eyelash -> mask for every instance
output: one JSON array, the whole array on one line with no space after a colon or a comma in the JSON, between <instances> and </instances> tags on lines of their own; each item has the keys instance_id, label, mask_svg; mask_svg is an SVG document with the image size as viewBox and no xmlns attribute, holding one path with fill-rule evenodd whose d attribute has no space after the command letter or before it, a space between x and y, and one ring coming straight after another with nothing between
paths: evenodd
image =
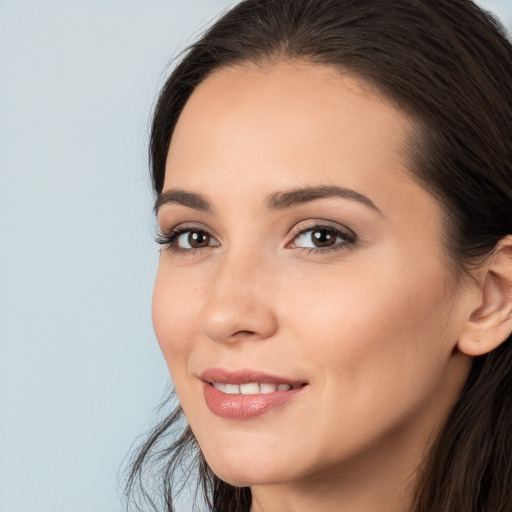
<instances>
[{"instance_id":1,"label":"eyelash","mask_svg":"<svg viewBox=\"0 0 512 512\"><path fill-rule=\"evenodd\" d=\"M286 246L302 251L307 251L308 254L327 253L347 249L357 241L357 235L347 228L335 227L331 225L313 224L309 226L297 228L293 234L291 243L289 242ZM217 247L221 244L217 241L217 245L210 245L198 248L183 248L178 246L178 240L181 235L188 233L199 233L208 235L214 240L216 239L206 230L197 226L182 226L173 229L168 233L158 232L155 239L157 243L165 247L165 249L174 253L190 255L191 256L205 249L212 247ZM324 231L331 235L344 241L335 243L333 246L321 247L293 247L293 241L309 232L315 232Z\"/></svg>"},{"instance_id":2,"label":"eyelash","mask_svg":"<svg viewBox=\"0 0 512 512\"><path fill-rule=\"evenodd\" d=\"M193 255L206 248L213 247L211 246L207 246L203 248L191 248L193 249L182 248L178 246L178 240L181 235L188 233L201 233L209 235L208 231L197 226L181 226L171 230L169 233L158 232L155 238L155 240L159 245L166 246L165 249L173 253Z\"/></svg>"}]
</instances>

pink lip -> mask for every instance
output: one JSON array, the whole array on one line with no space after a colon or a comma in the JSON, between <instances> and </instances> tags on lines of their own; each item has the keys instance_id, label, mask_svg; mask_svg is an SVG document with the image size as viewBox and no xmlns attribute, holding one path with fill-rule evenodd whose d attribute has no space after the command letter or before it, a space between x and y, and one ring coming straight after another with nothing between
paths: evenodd
<instances>
[{"instance_id":1,"label":"pink lip","mask_svg":"<svg viewBox=\"0 0 512 512\"><path fill-rule=\"evenodd\" d=\"M257 371L249 370L236 370L236 371L219 368L212 368L206 370L198 376L200 379L206 382L215 382L236 384L251 383L265 383L288 384L294 387L301 385L304 381L288 379L281 377Z\"/></svg>"},{"instance_id":2,"label":"pink lip","mask_svg":"<svg viewBox=\"0 0 512 512\"><path fill-rule=\"evenodd\" d=\"M206 403L211 412L220 417L230 419L250 419L261 415L269 410L289 402L303 391L305 387L303 381L296 381L260 372L247 370L237 371L232 371L216 368L206 370L199 377L203 381L204 395ZM288 391L276 391L271 393L247 395L239 394L227 394L213 387L212 382L236 384L251 383L262 383L287 384L293 387Z\"/></svg>"}]
</instances>

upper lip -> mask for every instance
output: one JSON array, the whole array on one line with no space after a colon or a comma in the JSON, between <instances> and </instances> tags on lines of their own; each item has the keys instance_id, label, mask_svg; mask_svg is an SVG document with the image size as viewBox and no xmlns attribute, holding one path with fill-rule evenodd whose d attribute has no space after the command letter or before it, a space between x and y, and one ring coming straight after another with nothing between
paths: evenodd
<instances>
[{"instance_id":1,"label":"upper lip","mask_svg":"<svg viewBox=\"0 0 512 512\"><path fill-rule=\"evenodd\" d=\"M199 378L204 381L211 383L213 382L231 384L262 383L287 384L293 387L296 387L306 383L304 380L296 379L292 379L274 375L259 371L246 369L242 370L230 370L222 368L210 368L200 373Z\"/></svg>"}]
</instances>

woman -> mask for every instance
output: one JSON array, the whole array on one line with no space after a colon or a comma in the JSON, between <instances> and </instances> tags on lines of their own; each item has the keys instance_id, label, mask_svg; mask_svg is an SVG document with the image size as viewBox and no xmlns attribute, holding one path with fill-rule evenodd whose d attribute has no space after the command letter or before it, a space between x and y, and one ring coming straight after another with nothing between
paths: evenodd
<instances>
[{"instance_id":1,"label":"woman","mask_svg":"<svg viewBox=\"0 0 512 512\"><path fill-rule=\"evenodd\" d=\"M173 511L173 478L191 452L210 511L375 511L504 512L512 509L512 49L496 22L468 0L246 0L227 12L187 53L164 86L154 113L150 153L162 252L154 290L153 323L181 405L155 431L135 458L128 488L132 492L146 463L158 458L166 510ZM167 435L184 414L187 424L179 440L170 445Z\"/></svg>"}]
</instances>

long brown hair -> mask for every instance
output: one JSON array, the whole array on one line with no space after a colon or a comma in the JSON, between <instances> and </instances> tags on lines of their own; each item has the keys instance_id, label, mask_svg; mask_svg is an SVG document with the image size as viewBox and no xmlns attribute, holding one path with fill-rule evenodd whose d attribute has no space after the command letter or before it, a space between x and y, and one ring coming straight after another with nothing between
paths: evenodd
<instances>
[{"instance_id":1,"label":"long brown hair","mask_svg":"<svg viewBox=\"0 0 512 512\"><path fill-rule=\"evenodd\" d=\"M186 53L163 87L154 112L149 154L155 194L162 192L167 154L174 127L184 106L197 85L215 70L244 62L262 62L271 59L299 59L314 63L338 66L362 78L415 120L417 132L410 142L413 176L438 199L444 211L444 236L454 275L463 276L475 258L485 257L502 237L512 233L512 47L499 23L470 0L244 0L220 18ZM413 512L499 512L512 511L512 337L492 352L474 359L470 375L458 401L420 471ZM252 500L249 488L236 488L218 479L207 465L179 406L158 425L134 456L126 487L129 498L139 492L154 509L173 511L176 476L196 471L200 487L210 512L248 512ZM158 467L160 503L143 484L145 471L154 464Z\"/></svg>"}]
</instances>

